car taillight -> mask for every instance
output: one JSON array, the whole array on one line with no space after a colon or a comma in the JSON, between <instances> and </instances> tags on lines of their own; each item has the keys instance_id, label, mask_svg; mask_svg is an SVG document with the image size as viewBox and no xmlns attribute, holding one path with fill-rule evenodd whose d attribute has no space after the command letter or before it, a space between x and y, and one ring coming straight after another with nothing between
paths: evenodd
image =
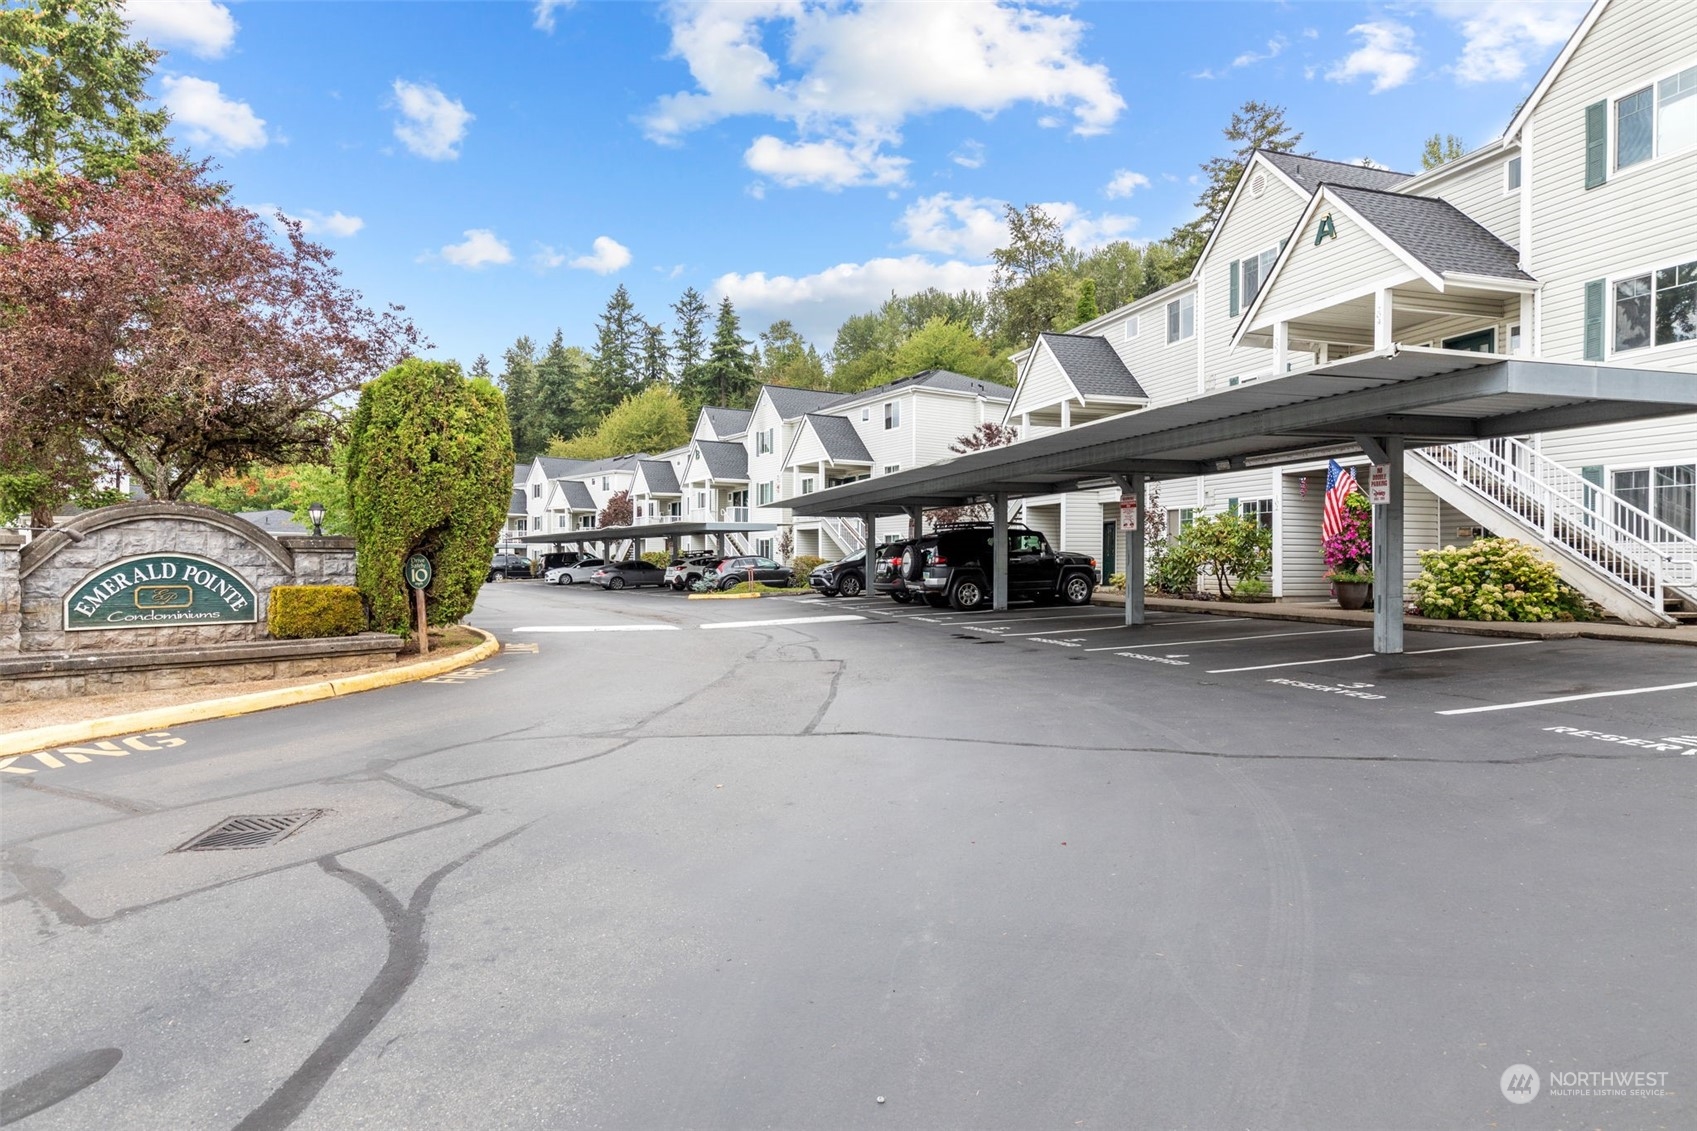
<instances>
[{"instance_id":1,"label":"car taillight","mask_svg":"<svg viewBox=\"0 0 1697 1131\"><path fill-rule=\"evenodd\" d=\"M932 565L947 565L947 559L943 555L937 554L932 557L931 562Z\"/></svg>"},{"instance_id":2,"label":"car taillight","mask_svg":"<svg viewBox=\"0 0 1697 1131\"><path fill-rule=\"evenodd\" d=\"M902 567L904 559L898 556L892 559L892 563L893 567L898 568Z\"/></svg>"}]
</instances>

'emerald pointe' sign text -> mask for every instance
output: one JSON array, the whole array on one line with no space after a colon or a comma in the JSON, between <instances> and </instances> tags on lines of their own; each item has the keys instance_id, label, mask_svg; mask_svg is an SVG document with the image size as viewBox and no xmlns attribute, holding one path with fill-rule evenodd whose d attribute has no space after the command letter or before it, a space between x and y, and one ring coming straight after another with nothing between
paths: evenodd
<instances>
[{"instance_id":1,"label":"'emerald pointe' sign text","mask_svg":"<svg viewBox=\"0 0 1697 1131\"><path fill-rule=\"evenodd\" d=\"M140 556L108 565L81 581L65 598L65 628L71 630L151 628L187 625L255 622L257 603L253 588L237 574L218 563L186 554L165 553Z\"/></svg>"}]
</instances>

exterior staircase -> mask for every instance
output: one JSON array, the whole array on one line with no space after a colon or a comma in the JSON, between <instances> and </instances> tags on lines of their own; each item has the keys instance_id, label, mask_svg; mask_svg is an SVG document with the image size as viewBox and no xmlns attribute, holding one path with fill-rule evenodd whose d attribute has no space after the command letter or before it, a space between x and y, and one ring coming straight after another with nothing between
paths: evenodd
<instances>
[{"instance_id":1,"label":"exterior staircase","mask_svg":"<svg viewBox=\"0 0 1697 1131\"><path fill-rule=\"evenodd\" d=\"M1611 616L1636 625L1672 625L1697 622L1697 541L1627 504L1590 481L1518 440L1504 438L1411 451L1406 460L1406 474L1446 503L1496 533L1543 546L1564 580Z\"/></svg>"},{"instance_id":2,"label":"exterior staircase","mask_svg":"<svg viewBox=\"0 0 1697 1131\"><path fill-rule=\"evenodd\" d=\"M861 520L832 517L825 517L822 521L822 526L834 542L846 551L851 552L856 548L865 546L865 533L864 524Z\"/></svg>"}]
</instances>

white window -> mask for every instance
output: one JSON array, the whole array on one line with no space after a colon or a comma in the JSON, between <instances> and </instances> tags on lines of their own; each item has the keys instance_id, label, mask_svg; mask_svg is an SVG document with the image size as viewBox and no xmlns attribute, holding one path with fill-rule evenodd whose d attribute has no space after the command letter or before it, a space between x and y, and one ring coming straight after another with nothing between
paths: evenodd
<instances>
[{"instance_id":1,"label":"white window","mask_svg":"<svg viewBox=\"0 0 1697 1131\"><path fill-rule=\"evenodd\" d=\"M770 428L757 433L757 454L768 454L774 451L774 430Z\"/></svg>"},{"instance_id":2,"label":"white window","mask_svg":"<svg viewBox=\"0 0 1697 1131\"><path fill-rule=\"evenodd\" d=\"M883 474L887 475L896 473L900 471L900 464L895 465L884 465L883 470Z\"/></svg>"},{"instance_id":3,"label":"white window","mask_svg":"<svg viewBox=\"0 0 1697 1131\"><path fill-rule=\"evenodd\" d=\"M1167 304L1167 340L1169 344L1188 339L1194 336L1194 294L1188 294Z\"/></svg>"},{"instance_id":4,"label":"white window","mask_svg":"<svg viewBox=\"0 0 1697 1131\"><path fill-rule=\"evenodd\" d=\"M1613 350L1617 353L1697 339L1697 259L1614 281L1613 289Z\"/></svg>"},{"instance_id":5,"label":"white window","mask_svg":"<svg viewBox=\"0 0 1697 1131\"><path fill-rule=\"evenodd\" d=\"M532 486L532 498L541 498L542 488L541 484L536 484Z\"/></svg>"},{"instance_id":6,"label":"white window","mask_svg":"<svg viewBox=\"0 0 1697 1131\"><path fill-rule=\"evenodd\" d=\"M705 510L707 506L706 495L705 491L698 491L695 495L695 501L694 506L696 510Z\"/></svg>"},{"instance_id":7,"label":"white window","mask_svg":"<svg viewBox=\"0 0 1697 1131\"><path fill-rule=\"evenodd\" d=\"M516 521L516 528L517 532L522 533L527 530L527 518L518 518Z\"/></svg>"},{"instance_id":8,"label":"white window","mask_svg":"<svg viewBox=\"0 0 1697 1131\"><path fill-rule=\"evenodd\" d=\"M1611 490L1619 502L1615 509L1615 521L1648 542L1663 540L1645 519L1649 516L1689 537L1697 535L1697 464L1678 464L1643 468L1615 470L1611 474Z\"/></svg>"},{"instance_id":9,"label":"white window","mask_svg":"<svg viewBox=\"0 0 1697 1131\"><path fill-rule=\"evenodd\" d=\"M1514 324L1509 327L1507 336L1509 345L1508 353L1513 354L1519 354L1522 340L1522 327L1518 324Z\"/></svg>"},{"instance_id":10,"label":"white window","mask_svg":"<svg viewBox=\"0 0 1697 1131\"><path fill-rule=\"evenodd\" d=\"M610 478L604 475L601 480L601 488L604 492L610 490Z\"/></svg>"},{"instance_id":11,"label":"white window","mask_svg":"<svg viewBox=\"0 0 1697 1131\"><path fill-rule=\"evenodd\" d=\"M1241 517L1256 522L1262 529L1273 530L1273 503L1271 499L1260 499L1258 500L1240 500L1238 504L1238 512Z\"/></svg>"},{"instance_id":12,"label":"white window","mask_svg":"<svg viewBox=\"0 0 1697 1131\"><path fill-rule=\"evenodd\" d=\"M1132 316L1125 321L1123 325L1123 339L1129 341L1135 339L1139 333L1139 318L1136 316Z\"/></svg>"},{"instance_id":13,"label":"white window","mask_svg":"<svg viewBox=\"0 0 1697 1131\"><path fill-rule=\"evenodd\" d=\"M1279 247L1276 245L1255 256L1244 259L1241 264L1242 280L1242 305L1245 309L1253 302L1258 292L1270 273L1279 253Z\"/></svg>"},{"instance_id":14,"label":"white window","mask_svg":"<svg viewBox=\"0 0 1697 1131\"><path fill-rule=\"evenodd\" d=\"M1682 152L1697 147L1697 66L1692 66L1617 99L1614 105L1614 165L1618 171L1658 157Z\"/></svg>"},{"instance_id":15,"label":"white window","mask_svg":"<svg viewBox=\"0 0 1697 1131\"><path fill-rule=\"evenodd\" d=\"M756 546L757 556L764 559L770 559L773 554L773 540L769 538L761 538L756 540ZM773 568L767 566L761 562L761 568Z\"/></svg>"},{"instance_id":16,"label":"white window","mask_svg":"<svg viewBox=\"0 0 1697 1131\"><path fill-rule=\"evenodd\" d=\"M1517 156L1510 159L1505 166L1505 178L1504 189L1506 193L1516 192L1520 190L1522 182L1522 158Z\"/></svg>"},{"instance_id":17,"label":"white window","mask_svg":"<svg viewBox=\"0 0 1697 1131\"><path fill-rule=\"evenodd\" d=\"M757 505L768 505L774 500L774 483L770 482L762 482L757 485Z\"/></svg>"},{"instance_id":18,"label":"white window","mask_svg":"<svg viewBox=\"0 0 1697 1131\"><path fill-rule=\"evenodd\" d=\"M884 426L886 430L896 429L900 424L900 402L887 402L884 407Z\"/></svg>"},{"instance_id":19,"label":"white window","mask_svg":"<svg viewBox=\"0 0 1697 1131\"><path fill-rule=\"evenodd\" d=\"M815 478L810 476L800 478L800 494L804 495L813 493L815 486Z\"/></svg>"},{"instance_id":20,"label":"white window","mask_svg":"<svg viewBox=\"0 0 1697 1131\"><path fill-rule=\"evenodd\" d=\"M864 422L869 422L870 418L870 406L864 406L861 411L861 420Z\"/></svg>"}]
</instances>

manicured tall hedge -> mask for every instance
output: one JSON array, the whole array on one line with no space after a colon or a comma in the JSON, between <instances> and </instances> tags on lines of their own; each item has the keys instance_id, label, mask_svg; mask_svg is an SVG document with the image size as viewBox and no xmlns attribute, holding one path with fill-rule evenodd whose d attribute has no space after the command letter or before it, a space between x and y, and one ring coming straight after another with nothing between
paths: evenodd
<instances>
[{"instance_id":1,"label":"manicured tall hedge","mask_svg":"<svg viewBox=\"0 0 1697 1131\"><path fill-rule=\"evenodd\" d=\"M361 596L356 588L347 586L314 585L310 586L278 586L270 589L267 619L269 636L278 639L299 639L353 635L364 631L366 618Z\"/></svg>"},{"instance_id":2,"label":"manicured tall hedge","mask_svg":"<svg viewBox=\"0 0 1697 1131\"><path fill-rule=\"evenodd\" d=\"M350 422L347 468L352 521L357 544L357 582L376 630L406 632L411 624L411 596L403 577L404 561L417 551L431 558L435 572L427 594L427 617L432 625L454 623L468 613L488 572L492 549L507 512L514 456L504 396L488 379L466 379L456 363L411 358L366 385Z\"/></svg>"}]
</instances>

